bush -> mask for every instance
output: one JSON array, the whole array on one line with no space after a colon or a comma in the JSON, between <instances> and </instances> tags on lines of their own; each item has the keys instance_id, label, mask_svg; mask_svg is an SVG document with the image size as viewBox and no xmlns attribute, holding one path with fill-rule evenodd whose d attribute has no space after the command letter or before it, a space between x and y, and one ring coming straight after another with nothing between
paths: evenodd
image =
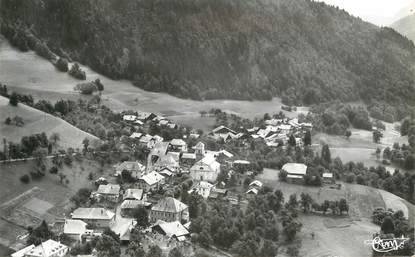
<instances>
[{"instance_id":1,"label":"bush","mask_svg":"<svg viewBox=\"0 0 415 257\"><path fill-rule=\"evenodd\" d=\"M18 97L17 93L13 92L9 99L9 104L13 106L18 106Z\"/></svg>"},{"instance_id":2,"label":"bush","mask_svg":"<svg viewBox=\"0 0 415 257\"><path fill-rule=\"evenodd\" d=\"M50 168L49 171L51 174L57 174L58 172L58 168L55 166L54 166Z\"/></svg>"},{"instance_id":3,"label":"bush","mask_svg":"<svg viewBox=\"0 0 415 257\"><path fill-rule=\"evenodd\" d=\"M20 181L23 183L27 184L30 182L30 178L29 175L25 174L26 175L23 175L20 177Z\"/></svg>"},{"instance_id":4,"label":"bush","mask_svg":"<svg viewBox=\"0 0 415 257\"><path fill-rule=\"evenodd\" d=\"M97 87L94 82L89 82L87 83L81 83L76 85L74 89L75 91L79 91L82 94L89 95L97 91Z\"/></svg>"},{"instance_id":5,"label":"bush","mask_svg":"<svg viewBox=\"0 0 415 257\"><path fill-rule=\"evenodd\" d=\"M67 72L69 70L68 65L68 61L64 58L59 58L55 65L58 70L63 72Z\"/></svg>"},{"instance_id":6,"label":"bush","mask_svg":"<svg viewBox=\"0 0 415 257\"><path fill-rule=\"evenodd\" d=\"M74 63L69 71L69 74L74 77L80 80L86 80L86 73L83 71L81 69L78 63Z\"/></svg>"}]
</instances>

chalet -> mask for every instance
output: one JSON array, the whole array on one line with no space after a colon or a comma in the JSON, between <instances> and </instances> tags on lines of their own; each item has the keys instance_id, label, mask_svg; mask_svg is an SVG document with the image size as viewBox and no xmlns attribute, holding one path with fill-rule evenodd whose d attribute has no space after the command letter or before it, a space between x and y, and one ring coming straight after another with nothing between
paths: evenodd
<instances>
[{"instance_id":1,"label":"chalet","mask_svg":"<svg viewBox=\"0 0 415 257\"><path fill-rule=\"evenodd\" d=\"M142 136L141 136L139 140L139 144L141 147L145 147L150 149L151 148L155 145L155 141L151 135L147 134Z\"/></svg>"},{"instance_id":2,"label":"chalet","mask_svg":"<svg viewBox=\"0 0 415 257\"><path fill-rule=\"evenodd\" d=\"M297 163L288 163L284 165L283 164L282 171L283 169L286 173L287 171L287 182L292 183L297 183L302 184L304 181L304 175L305 177L307 171L307 167L305 164Z\"/></svg>"},{"instance_id":3,"label":"chalet","mask_svg":"<svg viewBox=\"0 0 415 257\"><path fill-rule=\"evenodd\" d=\"M282 124L278 126L278 130L279 132L284 134L288 134L290 133L292 128L291 125L287 124Z\"/></svg>"},{"instance_id":4,"label":"chalet","mask_svg":"<svg viewBox=\"0 0 415 257\"><path fill-rule=\"evenodd\" d=\"M202 196L203 198L208 199L209 196L211 191L214 187L214 185L208 182L204 181L200 181L193 185L193 186L189 192L190 193L194 192Z\"/></svg>"},{"instance_id":5,"label":"chalet","mask_svg":"<svg viewBox=\"0 0 415 257\"><path fill-rule=\"evenodd\" d=\"M48 240L36 246L35 245L31 245L20 250L16 252L11 255L13 257L61 257L66 256L69 250L69 247L65 245L51 239Z\"/></svg>"},{"instance_id":6,"label":"chalet","mask_svg":"<svg viewBox=\"0 0 415 257\"><path fill-rule=\"evenodd\" d=\"M83 239L81 238L87 231L87 226L88 224L81 220L67 219L66 218L64 225L64 229L63 233L70 238L77 241L81 241Z\"/></svg>"},{"instance_id":7,"label":"chalet","mask_svg":"<svg viewBox=\"0 0 415 257\"><path fill-rule=\"evenodd\" d=\"M115 172L116 170L115 176L121 176L123 170L124 171L125 170L130 172L132 177L137 179L142 176L142 175L145 170L145 166L140 163L136 161L124 161L124 162L120 164L115 167Z\"/></svg>"},{"instance_id":8,"label":"chalet","mask_svg":"<svg viewBox=\"0 0 415 257\"><path fill-rule=\"evenodd\" d=\"M258 190L257 188L251 188L245 193L248 195L257 195L259 191Z\"/></svg>"},{"instance_id":9,"label":"chalet","mask_svg":"<svg viewBox=\"0 0 415 257\"><path fill-rule=\"evenodd\" d=\"M175 175L173 174L175 174L173 170L171 170L167 167L165 167L158 171L159 174L164 176L166 179L171 177Z\"/></svg>"},{"instance_id":10,"label":"chalet","mask_svg":"<svg viewBox=\"0 0 415 257\"><path fill-rule=\"evenodd\" d=\"M149 217L151 222L154 223L158 221L158 220L162 220L168 222L179 221L179 222L183 220L188 221L189 218L188 207L187 205L172 197L165 197L152 207L150 213Z\"/></svg>"},{"instance_id":11,"label":"chalet","mask_svg":"<svg viewBox=\"0 0 415 257\"><path fill-rule=\"evenodd\" d=\"M145 196L143 189L133 189L129 188L131 189L126 189L124 194L123 196L123 200L141 200L146 197Z\"/></svg>"},{"instance_id":12,"label":"chalet","mask_svg":"<svg viewBox=\"0 0 415 257\"><path fill-rule=\"evenodd\" d=\"M213 188L212 189L210 193L209 198L210 199L215 200L220 198L228 196L227 195L227 190L225 189L215 187Z\"/></svg>"},{"instance_id":13,"label":"chalet","mask_svg":"<svg viewBox=\"0 0 415 257\"><path fill-rule=\"evenodd\" d=\"M179 241L184 241L190 234L187 228L178 221L169 222L159 221L154 225L152 227L152 231L155 231L169 238L174 238L178 240Z\"/></svg>"},{"instance_id":14,"label":"chalet","mask_svg":"<svg viewBox=\"0 0 415 257\"><path fill-rule=\"evenodd\" d=\"M149 173L145 175L144 175L139 179L137 184L139 188L145 190L143 191L147 192L151 190L157 190L159 189L161 185L165 184L165 177L161 175L157 172L155 171L153 171Z\"/></svg>"},{"instance_id":15,"label":"chalet","mask_svg":"<svg viewBox=\"0 0 415 257\"><path fill-rule=\"evenodd\" d=\"M170 147L171 151L178 152L187 152L187 144L184 140L180 139L172 139L170 143Z\"/></svg>"},{"instance_id":16,"label":"chalet","mask_svg":"<svg viewBox=\"0 0 415 257\"><path fill-rule=\"evenodd\" d=\"M334 178L333 173L323 173L322 175L323 183L330 184L331 184L335 183L335 179Z\"/></svg>"},{"instance_id":17,"label":"chalet","mask_svg":"<svg viewBox=\"0 0 415 257\"><path fill-rule=\"evenodd\" d=\"M117 202L119 197L120 189L120 185L114 184L107 184L105 185L101 185L99 186L97 191L93 193L95 198L99 199L100 200L105 200L115 202Z\"/></svg>"},{"instance_id":18,"label":"chalet","mask_svg":"<svg viewBox=\"0 0 415 257\"><path fill-rule=\"evenodd\" d=\"M81 220L87 223L87 224L102 228L112 226L115 220L115 213L112 212L103 208L77 208L72 214L71 212L71 217L72 219Z\"/></svg>"},{"instance_id":19,"label":"chalet","mask_svg":"<svg viewBox=\"0 0 415 257\"><path fill-rule=\"evenodd\" d=\"M206 155L204 158L197 162L191 167L190 172L191 177L195 180L212 182L213 183L215 182L220 172L220 163L218 163L215 159L213 155Z\"/></svg>"}]
</instances>

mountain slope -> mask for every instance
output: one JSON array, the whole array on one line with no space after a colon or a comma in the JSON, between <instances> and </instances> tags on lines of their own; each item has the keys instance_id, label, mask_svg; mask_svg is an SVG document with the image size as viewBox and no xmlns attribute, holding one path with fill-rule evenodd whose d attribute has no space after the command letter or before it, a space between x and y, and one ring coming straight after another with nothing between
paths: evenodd
<instances>
[{"instance_id":1,"label":"mountain slope","mask_svg":"<svg viewBox=\"0 0 415 257\"><path fill-rule=\"evenodd\" d=\"M407 16L397 21L390 26L395 29L402 34L406 36L410 39L415 42L415 12L414 14Z\"/></svg>"},{"instance_id":2,"label":"mountain slope","mask_svg":"<svg viewBox=\"0 0 415 257\"><path fill-rule=\"evenodd\" d=\"M369 103L396 107L395 112L415 103L414 61L415 51L413 43L391 29L378 27L351 16L344 11L324 4L307 0L102 0L3 0L1 8L2 32L12 43L34 47L35 37L44 40L53 51L61 55L66 55L114 78L125 78L133 80L137 86L154 91L162 91L184 97L199 99L222 98L247 99L268 99L276 95L281 95L287 104L309 104L332 100L351 101L362 99Z\"/></svg>"}]
</instances>

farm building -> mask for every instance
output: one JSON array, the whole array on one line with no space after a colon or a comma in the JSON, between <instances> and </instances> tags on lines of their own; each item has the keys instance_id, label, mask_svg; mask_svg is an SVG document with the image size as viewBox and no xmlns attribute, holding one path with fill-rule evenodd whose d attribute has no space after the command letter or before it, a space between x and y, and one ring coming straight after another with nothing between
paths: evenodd
<instances>
[{"instance_id":1,"label":"farm building","mask_svg":"<svg viewBox=\"0 0 415 257\"><path fill-rule=\"evenodd\" d=\"M152 204L143 200L124 200L120 206L122 216L132 216L135 209L136 209L139 207L148 207Z\"/></svg>"},{"instance_id":2,"label":"farm building","mask_svg":"<svg viewBox=\"0 0 415 257\"><path fill-rule=\"evenodd\" d=\"M72 219L81 220L91 225L98 227L109 227L114 223L115 219L115 213L112 212L103 208L79 208L75 210L74 210L71 216Z\"/></svg>"},{"instance_id":3,"label":"farm building","mask_svg":"<svg viewBox=\"0 0 415 257\"><path fill-rule=\"evenodd\" d=\"M206 155L204 158L197 162L191 167L190 172L191 177L195 180L202 181L206 181L214 183L216 180L220 172L220 163L216 161L213 155Z\"/></svg>"},{"instance_id":4,"label":"farm building","mask_svg":"<svg viewBox=\"0 0 415 257\"><path fill-rule=\"evenodd\" d=\"M188 207L187 205L172 197L165 197L152 207L150 213L149 217L151 222L156 222L159 220L167 221L167 222L187 220L189 219Z\"/></svg>"},{"instance_id":5,"label":"farm building","mask_svg":"<svg viewBox=\"0 0 415 257\"><path fill-rule=\"evenodd\" d=\"M302 184L304 181L304 175L305 177L307 171L307 167L305 164L297 163L286 163L281 169L287 172L287 182L292 183L297 183Z\"/></svg>"}]
</instances>

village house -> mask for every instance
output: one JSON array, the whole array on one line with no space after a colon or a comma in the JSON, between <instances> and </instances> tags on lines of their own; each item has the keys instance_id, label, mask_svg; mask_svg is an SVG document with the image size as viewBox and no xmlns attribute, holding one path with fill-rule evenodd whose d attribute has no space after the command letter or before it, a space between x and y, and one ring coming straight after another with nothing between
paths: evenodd
<instances>
[{"instance_id":1,"label":"village house","mask_svg":"<svg viewBox=\"0 0 415 257\"><path fill-rule=\"evenodd\" d=\"M190 176L195 180L202 181L206 181L214 183L217 179L218 176L220 172L220 163L216 161L216 160L213 155L208 154L210 155L207 155L202 159L197 162L191 167L190 172Z\"/></svg>"},{"instance_id":2,"label":"village house","mask_svg":"<svg viewBox=\"0 0 415 257\"><path fill-rule=\"evenodd\" d=\"M150 213L149 218L152 223L158 222L156 221L161 220L168 222L177 221L181 222L182 220L187 221L189 220L188 206L187 205L172 197L165 197L152 207Z\"/></svg>"},{"instance_id":3,"label":"village house","mask_svg":"<svg viewBox=\"0 0 415 257\"><path fill-rule=\"evenodd\" d=\"M156 170L159 171L163 169L164 168L168 168L175 173L179 171L180 166L178 161L176 161L174 156L170 154L167 154L159 156L157 160L152 167Z\"/></svg>"},{"instance_id":4,"label":"village house","mask_svg":"<svg viewBox=\"0 0 415 257\"><path fill-rule=\"evenodd\" d=\"M123 170L124 171L125 170L131 173L131 176L136 179L140 178L145 170L145 166L140 163L137 161L124 161L124 162L120 164L115 167L115 176L121 176Z\"/></svg>"},{"instance_id":5,"label":"village house","mask_svg":"<svg viewBox=\"0 0 415 257\"><path fill-rule=\"evenodd\" d=\"M137 116L133 115L123 115L123 120L127 122L134 122L137 118Z\"/></svg>"},{"instance_id":6,"label":"village house","mask_svg":"<svg viewBox=\"0 0 415 257\"><path fill-rule=\"evenodd\" d=\"M44 242L43 242L37 246L33 245L31 245L20 250L16 252L11 255L13 257L62 257L67 255L69 248L65 245L55 241L51 239L48 240Z\"/></svg>"},{"instance_id":7,"label":"village house","mask_svg":"<svg viewBox=\"0 0 415 257\"><path fill-rule=\"evenodd\" d=\"M113 202L117 202L119 198L120 190L120 185L114 184L108 184L104 185L100 185L95 193L94 191L92 196L98 200L104 200Z\"/></svg>"},{"instance_id":8,"label":"village house","mask_svg":"<svg viewBox=\"0 0 415 257\"><path fill-rule=\"evenodd\" d=\"M157 117L157 115L153 113L145 112L138 112L137 115L136 119L141 121L144 122L148 122L146 121L152 120Z\"/></svg>"},{"instance_id":9,"label":"village house","mask_svg":"<svg viewBox=\"0 0 415 257\"><path fill-rule=\"evenodd\" d=\"M211 191L215 186L212 184L208 182L204 181L200 181L193 185L191 189L188 193L192 193L194 192L202 196L203 198L208 199Z\"/></svg>"},{"instance_id":10,"label":"village house","mask_svg":"<svg viewBox=\"0 0 415 257\"><path fill-rule=\"evenodd\" d=\"M305 177L307 171L307 167L305 164L297 163L286 163L282 168L286 173L287 171L287 182L291 183L302 184L304 181L304 175Z\"/></svg>"},{"instance_id":11,"label":"village house","mask_svg":"<svg viewBox=\"0 0 415 257\"><path fill-rule=\"evenodd\" d=\"M333 173L325 172L327 173L323 173L322 175L323 183L327 184L331 184L335 183L335 179L334 178Z\"/></svg>"},{"instance_id":12,"label":"village house","mask_svg":"<svg viewBox=\"0 0 415 257\"><path fill-rule=\"evenodd\" d=\"M83 239L81 238L87 231L87 226L88 224L81 220L67 219L66 218L64 225L64 231L63 233L70 238L77 241L81 241Z\"/></svg>"},{"instance_id":13,"label":"village house","mask_svg":"<svg viewBox=\"0 0 415 257\"><path fill-rule=\"evenodd\" d=\"M218 127L212 130L212 131L209 135L213 138L217 140L222 139L225 141L229 140L235 137L238 134L235 131L222 125Z\"/></svg>"},{"instance_id":14,"label":"village house","mask_svg":"<svg viewBox=\"0 0 415 257\"><path fill-rule=\"evenodd\" d=\"M180 164L187 167L190 167L194 165L196 161L196 157L197 158L195 153L183 153L181 156L181 160Z\"/></svg>"},{"instance_id":15,"label":"village house","mask_svg":"<svg viewBox=\"0 0 415 257\"><path fill-rule=\"evenodd\" d=\"M177 152L187 152L187 144L184 140L180 139L172 139L170 143L170 151Z\"/></svg>"},{"instance_id":16,"label":"village house","mask_svg":"<svg viewBox=\"0 0 415 257\"><path fill-rule=\"evenodd\" d=\"M142 189L146 192L150 191L151 190L157 190L159 189L161 185L165 184L165 177L155 171L153 171L149 173L145 175L144 175L138 180L137 184L138 188Z\"/></svg>"},{"instance_id":17,"label":"village house","mask_svg":"<svg viewBox=\"0 0 415 257\"><path fill-rule=\"evenodd\" d=\"M109 227L112 226L115 220L115 213L112 212L103 208L77 208L77 209L73 211L74 212L70 214L72 219L81 220L85 222L90 225L101 228Z\"/></svg>"},{"instance_id":18,"label":"village house","mask_svg":"<svg viewBox=\"0 0 415 257\"><path fill-rule=\"evenodd\" d=\"M147 134L142 136L141 136L139 140L139 144L142 148L143 147L150 149L153 148L156 143L156 140L151 135Z\"/></svg>"},{"instance_id":19,"label":"village house","mask_svg":"<svg viewBox=\"0 0 415 257\"><path fill-rule=\"evenodd\" d=\"M178 240L179 241L184 241L190 234L187 228L178 221L168 222L163 221L159 220L156 224L152 226L152 231L155 231L169 238L174 238Z\"/></svg>"},{"instance_id":20,"label":"village house","mask_svg":"<svg viewBox=\"0 0 415 257\"><path fill-rule=\"evenodd\" d=\"M128 188L130 189L126 189L124 194L123 196L123 200L141 200L146 197L144 193L143 189L138 189Z\"/></svg>"},{"instance_id":21,"label":"village house","mask_svg":"<svg viewBox=\"0 0 415 257\"><path fill-rule=\"evenodd\" d=\"M135 210L139 207L143 207L147 208L152 204L143 200L124 200L120 206L121 210L121 214L123 217L126 216L133 216L134 214L134 210Z\"/></svg>"},{"instance_id":22,"label":"village house","mask_svg":"<svg viewBox=\"0 0 415 257\"><path fill-rule=\"evenodd\" d=\"M263 185L263 183L258 180L255 180L251 182L248 187L250 188L254 188L261 189Z\"/></svg>"},{"instance_id":23,"label":"village house","mask_svg":"<svg viewBox=\"0 0 415 257\"><path fill-rule=\"evenodd\" d=\"M136 139L140 139L143 134L138 132L134 132L134 133L130 135L130 138Z\"/></svg>"}]
</instances>

